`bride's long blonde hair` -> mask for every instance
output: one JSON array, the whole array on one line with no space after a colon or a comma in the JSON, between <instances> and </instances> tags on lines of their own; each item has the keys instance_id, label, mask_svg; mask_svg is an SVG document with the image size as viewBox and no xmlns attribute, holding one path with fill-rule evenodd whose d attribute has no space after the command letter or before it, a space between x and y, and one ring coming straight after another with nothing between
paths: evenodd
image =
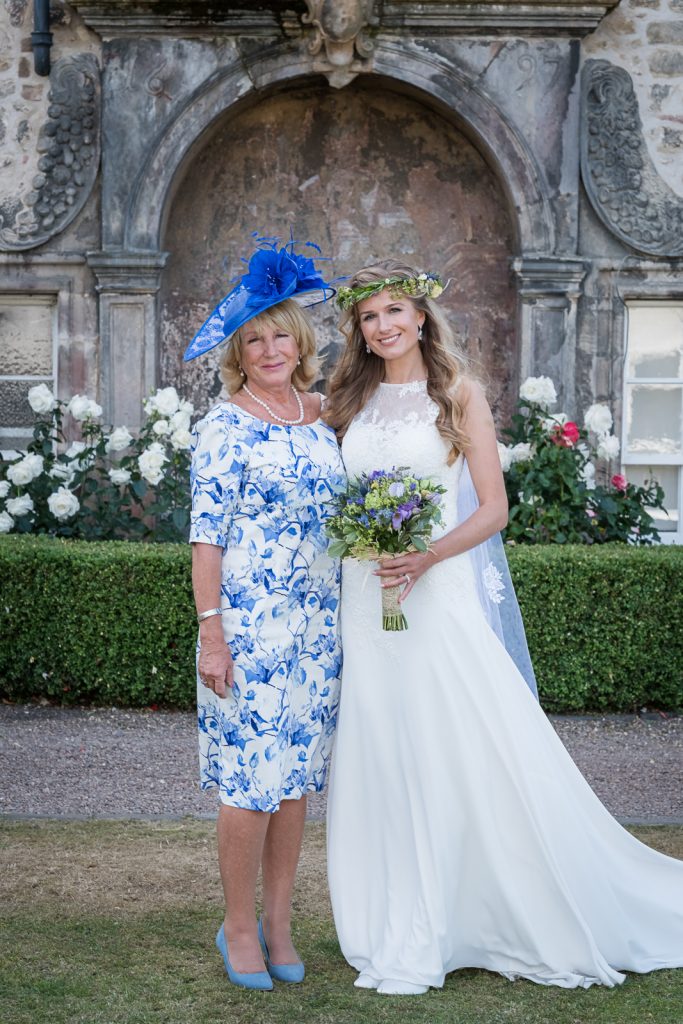
<instances>
[{"instance_id":1,"label":"bride's long blonde hair","mask_svg":"<svg viewBox=\"0 0 683 1024\"><path fill-rule=\"evenodd\" d=\"M452 464L469 443L464 427L465 414L462 391L457 386L467 369L466 357L457 348L451 327L435 301L425 296L402 296L425 314L423 329L422 354L427 370L427 392L439 409L436 424L438 431L450 447L448 464ZM358 307L355 303L343 313L339 328L346 337L346 345L329 381L328 397L324 407L324 418L336 431L341 442L353 418L366 404L384 378L384 359L368 351L361 329ZM359 270L350 280L347 286L354 288L393 277L417 278L420 271L397 260L389 259Z\"/></svg>"}]
</instances>

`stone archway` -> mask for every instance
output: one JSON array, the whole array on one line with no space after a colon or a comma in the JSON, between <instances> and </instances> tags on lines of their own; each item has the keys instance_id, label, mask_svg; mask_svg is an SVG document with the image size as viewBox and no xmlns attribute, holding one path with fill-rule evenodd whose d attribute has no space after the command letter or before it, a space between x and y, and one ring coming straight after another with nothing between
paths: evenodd
<instances>
[{"instance_id":1,"label":"stone archway","mask_svg":"<svg viewBox=\"0 0 683 1024\"><path fill-rule=\"evenodd\" d=\"M453 281L441 302L490 387L491 399L503 420L511 413L517 372L516 293L509 266L515 251L515 232L502 184L478 151L452 123L423 103L366 79L335 92L321 85L302 86L273 94L237 112L228 112L184 171L167 213L163 248L170 253L159 298L161 382L181 384L200 409L219 393L215 356L182 365L182 352L198 326L242 269L238 258L249 251L251 230L286 235L291 225L298 239L316 241L333 260L333 274L347 274L366 262L389 255L405 257L423 268L437 270ZM340 339L335 309L327 306L314 312L327 370L334 361Z\"/></svg>"}]
</instances>

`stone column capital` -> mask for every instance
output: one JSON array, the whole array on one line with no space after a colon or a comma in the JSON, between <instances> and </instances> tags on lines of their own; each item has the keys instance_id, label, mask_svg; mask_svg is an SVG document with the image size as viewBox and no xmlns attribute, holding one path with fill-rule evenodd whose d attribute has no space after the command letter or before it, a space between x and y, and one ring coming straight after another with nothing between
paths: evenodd
<instances>
[{"instance_id":1,"label":"stone column capital","mask_svg":"<svg viewBox=\"0 0 683 1024\"><path fill-rule=\"evenodd\" d=\"M587 263L581 260L558 257L519 257L513 261L513 268L518 281L518 292L523 302L535 302L542 301L547 305L561 305L577 300L581 293L582 283L588 269Z\"/></svg>"},{"instance_id":2,"label":"stone column capital","mask_svg":"<svg viewBox=\"0 0 683 1024\"><path fill-rule=\"evenodd\" d=\"M133 252L118 250L87 253L87 261L96 276L96 288L99 293L142 294L156 293L160 286L161 274L170 253L155 251L137 251Z\"/></svg>"}]
</instances>

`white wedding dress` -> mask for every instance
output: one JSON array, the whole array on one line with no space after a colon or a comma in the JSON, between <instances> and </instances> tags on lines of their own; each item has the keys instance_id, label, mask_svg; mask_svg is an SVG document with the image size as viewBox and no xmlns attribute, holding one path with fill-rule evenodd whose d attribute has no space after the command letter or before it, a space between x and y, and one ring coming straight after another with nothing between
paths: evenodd
<instances>
[{"instance_id":1,"label":"white wedding dress","mask_svg":"<svg viewBox=\"0 0 683 1024\"><path fill-rule=\"evenodd\" d=\"M640 844L611 817L584 780L481 611L468 554L440 562L419 579L403 606L410 627L403 633L382 632L379 581L371 572L375 564L348 560L343 563L342 604L343 677L341 703L328 802L329 885L340 944L347 961L372 982L391 980L436 987L456 968L477 967L564 988L620 984L624 971L644 972L683 965L683 864ZM446 447L434 424L437 410L422 381L404 385L382 384L345 435L342 451L348 475L404 465L447 486L439 535L453 529L462 458L449 468L445 461Z\"/></svg>"}]
</instances>

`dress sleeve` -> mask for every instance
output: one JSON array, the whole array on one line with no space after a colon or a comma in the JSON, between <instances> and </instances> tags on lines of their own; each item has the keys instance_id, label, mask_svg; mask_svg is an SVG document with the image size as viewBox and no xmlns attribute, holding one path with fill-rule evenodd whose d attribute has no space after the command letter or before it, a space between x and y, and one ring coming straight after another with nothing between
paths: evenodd
<instances>
[{"instance_id":1,"label":"dress sleeve","mask_svg":"<svg viewBox=\"0 0 683 1024\"><path fill-rule=\"evenodd\" d=\"M239 502L245 463L242 447L234 435L234 430L222 410L212 410L206 417L195 425L191 453L191 489L192 505L189 543L203 543L226 547L230 522Z\"/></svg>"}]
</instances>

